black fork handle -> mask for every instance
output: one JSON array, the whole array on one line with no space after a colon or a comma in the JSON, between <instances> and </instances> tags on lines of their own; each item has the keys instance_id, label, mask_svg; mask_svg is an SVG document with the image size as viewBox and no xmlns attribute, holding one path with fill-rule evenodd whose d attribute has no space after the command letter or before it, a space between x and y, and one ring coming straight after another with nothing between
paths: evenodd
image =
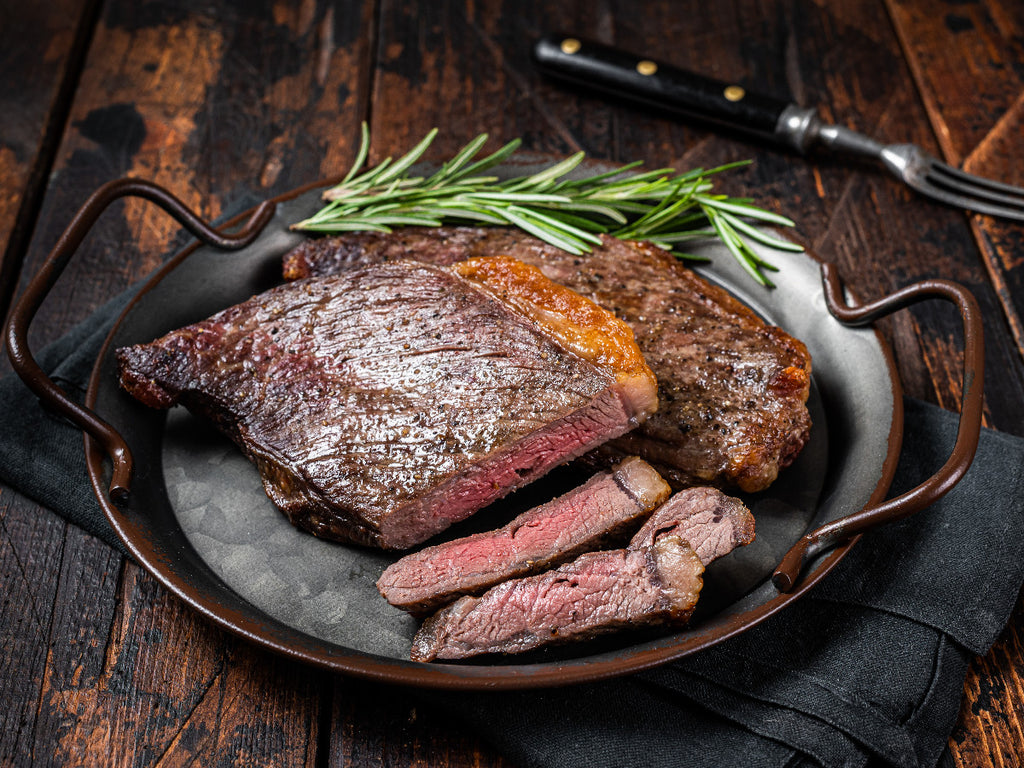
<instances>
[{"instance_id":1,"label":"black fork handle","mask_svg":"<svg viewBox=\"0 0 1024 768\"><path fill-rule=\"evenodd\" d=\"M5 331L7 349L15 372L45 404L77 425L101 444L113 463L113 473L108 492L112 500L120 500L129 494L133 464L131 452L121 435L108 423L91 410L75 402L49 378L33 357L27 341L29 327L38 310L87 234L103 212L115 201L124 197L138 197L155 203L204 243L228 251L240 249L252 243L274 215L276 205L270 201L260 204L239 232L226 235L214 229L165 188L144 180L126 178L108 182L93 193L78 211L13 309Z\"/></svg>"},{"instance_id":2,"label":"black fork handle","mask_svg":"<svg viewBox=\"0 0 1024 768\"><path fill-rule=\"evenodd\" d=\"M816 139L820 121L815 111L769 95L752 92L737 83L728 83L688 71L663 61L659 61L589 40L565 34L555 34L538 40L533 47L533 58L538 70L555 79L674 115L695 119L723 126L774 144L804 152Z\"/></svg>"}]
</instances>

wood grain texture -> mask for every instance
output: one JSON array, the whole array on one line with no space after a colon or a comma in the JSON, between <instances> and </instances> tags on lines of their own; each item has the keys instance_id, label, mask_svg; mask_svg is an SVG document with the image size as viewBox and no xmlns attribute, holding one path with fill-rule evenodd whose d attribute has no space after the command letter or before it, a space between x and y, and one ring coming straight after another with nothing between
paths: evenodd
<instances>
[{"instance_id":1,"label":"wood grain texture","mask_svg":"<svg viewBox=\"0 0 1024 768\"><path fill-rule=\"evenodd\" d=\"M59 140L62 119L74 84L78 54L85 49L92 24L92 3L81 0L57 0L52 4L20 3L0 3L0 112L3 116L3 130L0 134L0 316L5 317L20 265L32 231L54 144Z\"/></svg>"},{"instance_id":2,"label":"wood grain texture","mask_svg":"<svg viewBox=\"0 0 1024 768\"><path fill-rule=\"evenodd\" d=\"M126 565L122 576L97 568L97 576L119 581L118 589L98 589L70 569L84 557L75 557L61 576L52 628L53 638L71 639L67 647L53 639L44 675L35 753L55 765L94 765L207 764L222 760L236 764L275 766L305 765L316 734L316 677L307 669L296 670L282 660L244 651L169 595L135 565ZM78 534L83 551L94 549ZM106 598L105 604L95 605L97 592Z\"/></svg>"},{"instance_id":3,"label":"wood grain texture","mask_svg":"<svg viewBox=\"0 0 1024 768\"><path fill-rule=\"evenodd\" d=\"M1024 50L1024 6L1011 0L993 0L953 5L936 0L913 2L888 1L889 9L945 160L984 177L1024 187ZM1002 221L989 216L972 216L973 233L991 281L1002 304L1005 321L1018 348L1024 350L1024 236L1019 223Z\"/></svg>"},{"instance_id":4,"label":"wood grain texture","mask_svg":"<svg viewBox=\"0 0 1024 768\"><path fill-rule=\"evenodd\" d=\"M236 4L106 2L82 73L23 274L33 274L77 206L102 183L126 175L144 177L165 185L206 218L213 218L344 168L355 152L350 142L366 112L369 8L354 3L342 14L326 3ZM133 565L119 568L120 559L100 542L20 499L4 507L8 533L0 559L5 578L32 588L4 606L3 631L12 653L4 658L19 673L10 680L9 734L0 752L15 765L312 765L316 758L323 676L253 649L228 636L188 610ZM154 267L186 241L176 226L149 206L131 200L104 215L33 324L33 348L55 338L79 318Z\"/></svg>"},{"instance_id":5,"label":"wood grain texture","mask_svg":"<svg viewBox=\"0 0 1024 768\"><path fill-rule=\"evenodd\" d=\"M360 120L364 118L369 78L366 68L369 10L355 3L347 13L337 13L325 3L234 4L109 2L105 5L82 76L24 272L32 275L76 208L102 183L123 176L142 177L164 185L205 218L212 220L346 167L353 155ZM177 224L146 202L132 200L119 204L98 222L34 325L31 340L34 347L58 336L78 317L150 271L187 241Z\"/></svg>"},{"instance_id":6,"label":"wood grain texture","mask_svg":"<svg viewBox=\"0 0 1024 768\"><path fill-rule=\"evenodd\" d=\"M231 2L105 0L64 129L23 274L33 273L76 207L100 184L126 174L156 179L210 219L250 205L253 201L347 169L362 121L370 120L375 159L408 148L434 124L444 128L432 156L451 152L481 130L491 133L491 148L519 135L530 150L561 155L581 148L597 159L688 167L751 158L754 164L722 178L722 189L784 212L799 222L792 235L841 268L855 294L871 299L925 277L947 276L969 286L982 304L987 334L987 421L994 427L1024 435L1024 346L1013 314L1021 314L1021 229L932 204L872 167L818 153L806 159L564 88L537 75L530 62L530 43L544 33L566 29L822 109L823 117L889 141L912 141L967 167L1021 183L1020 77L1024 76L1023 11L1009 0L959 3L925 0L650 2L568 0L559 4L497 0L425 2ZM4 589L0 636L6 651L0 665L0 765L221 765L452 766L509 765L471 733L420 708L408 691L305 669L230 637L186 609L145 574L85 534L6 489L0 491L0 576ZM33 346L55 339L76 320L152 269L185 242L177 227L145 204L120 204L103 218L33 327ZM959 766L1014 766L1024 750L1023 610L1020 606L994 650L972 666L950 755ZM956 409L960 391L960 323L946 305L931 302L883 323L908 393ZM44 29L60 29L59 3L39 16ZM53 85L34 84L33 99Z\"/></svg>"},{"instance_id":7,"label":"wood grain texture","mask_svg":"<svg viewBox=\"0 0 1024 768\"><path fill-rule=\"evenodd\" d=\"M35 724L43 678L49 652L50 630L61 565L64 555L64 538L68 524L5 487L0 494L0 582L3 588L3 598L0 604L0 640L5 651L0 656L0 699L4 704L0 711L0 765L30 765L35 742Z\"/></svg>"},{"instance_id":8,"label":"wood grain texture","mask_svg":"<svg viewBox=\"0 0 1024 768\"><path fill-rule=\"evenodd\" d=\"M1017 766L1024 752L1024 651L1020 628L1024 619L1024 608L1019 602L1009 625L987 656L975 660L968 672L959 721L950 738L950 750L956 765L966 768L977 766Z\"/></svg>"},{"instance_id":9,"label":"wood grain texture","mask_svg":"<svg viewBox=\"0 0 1024 768\"><path fill-rule=\"evenodd\" d=\"M354 680L340 680L330 713L332 726L328 764L332 766L360 766L379 765L433 768L478 768L483 765L495 768L512 768L512 764L480 742L471 732L450 721L440 718L415 692L399 686L386 686Z\"/></svg>"}]
</instances>

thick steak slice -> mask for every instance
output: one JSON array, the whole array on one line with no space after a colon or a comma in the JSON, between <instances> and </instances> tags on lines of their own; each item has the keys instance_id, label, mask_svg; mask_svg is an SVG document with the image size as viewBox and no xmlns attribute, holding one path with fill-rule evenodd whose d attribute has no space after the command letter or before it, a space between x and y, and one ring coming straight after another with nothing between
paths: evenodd
<instances>
[{"instance_id":1,"label":"thick steak slice","mask_svg":"<svg viewBox=\"0 0 1024 768\"><path fill-rule=\"evenodd\" d=\"M478 598L464 596L426 620L413 641L413 660L456 659L492 652L513 653L568 640L578 640L626 628L658 624L682 624L688 619L694 605L676 601L669 615L654 607L652 580L636 564L646 558L658 559L663 552L676 552L681 544L699 567L693 599L695 605L705 565L754 539L754 518L740 501L707 487L686 489L658 508L623 550L588 553L552 571L500 583ZM683 584L678 565L687 559L673 553L670 568L660 564L652 572L663 581L668 572L674 584Z\"/></svg>"},{"instance_id":2,"label":"thick steak slice","mask_svg":"<svg viewBox=\"0 0 1024 768\"><path fill-rule=\"evenodd\" d=\"M810 420L806 405L812 363L804 345L778 328L768 325L724 290L705 281L664 250L647 245L604 237L602 246L583 256L574 256L512 228L405 228L392 234L362 233L309 240L284 257L285 277L331 274L354 265L406 258L447 265L472 257L504 254L539 267L547 277L574 290L615 313L632 328L643 355L659 381L660 411L639 429L601 449L605 459L637 454L652 464L675 488L707 484L753 492L766 488L795 457L808 439Z\"/></svg>"},{"instance_id":3,"label":"thick steak slice","mask_svg":"<svg viewBox=\"0 0 1024 768\"><path fill-rule=\"evenodd\" d=\"M118 351L122 386L143 402L163 409L178 402L213 419L258 466L268 495L297 525L324 537L391 548L407 549L556 466L637 425L657 406L656 385L626 326L590 302L542 277L534 268L507 260L489 260L488 266L460 265L459 270L410 262L382 264L283 285L155 341Z\"/></svg>"},{"instance_id":4,"label":"thick steak slice","mask_svg":"<svg viewBox=\"0 0 1024 768\"><path fill-rule=\"evenodd\" d=\"M634 457L625 460L610 472L599 473L583 485L547 503L523 513L500 529L457 539L425 548L400 559L386 569L376 584L380 592L392 605L417 614L430 612L464 594L477 594L507 579L532 574L569 560L586 551L598 550L625 539L671 493L668 485L646 462Z\"/></svg>"},{"instance_id":5,"label":"thick steak slice","mask_svg":"<svg viewBox=\"0 0 1024 768\"><path fill-rule=\"evenodd\" d=\"M755 519L745 505L738 499L727 496L717 489L706 487L694 487L677 493L651 515L629 544L630 548L648 546L664 536L678 536L689 543L696 552L705 566L739 546L744 546L752 542L755 536Z\"/></svg>"},{"instance_id":6,"label":"thick steak slice","mask_svg":"<svg viewBox=\"0 0 1024 768\"><path fill-rule=\"evenodd\" d=\"M411 656L413 660L460 659L486 653L518 653L554 643L580 640L617 630L655 624L682 624L690 617L702 586L703 567L696 553L681 538L669 536L643 548L588 553L567 564L541 574L500 584L479 597L463 597L427 619L414 638Z\"/></svg>"}]
</instances>

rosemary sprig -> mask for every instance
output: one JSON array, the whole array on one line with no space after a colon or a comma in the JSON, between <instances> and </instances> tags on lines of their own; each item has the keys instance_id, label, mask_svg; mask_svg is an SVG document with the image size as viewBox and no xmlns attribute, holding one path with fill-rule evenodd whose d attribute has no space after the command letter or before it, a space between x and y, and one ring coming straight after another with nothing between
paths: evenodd
<instances>
[{"instance_id":1,"label":"rosemary sprig","mask_svg":"<svg viewBox=\"0 0 1024 768\"><path fill-rule=\"evenodd\" d=\"M756 282L772 287L764 271L778 271L752 248L751 240L785 251L802 251L799 245L771 236L749 222L792 227L791 220L753 205L749 199L712 194L711 176L747 163L733 163L705 170L699 168L680 174L670 168L643 171L637 162L614 170L577 178L567 177L585 158L581 151L530 176L502 180L486 173L507 160L520 146L518 138L480 160L475 160L489 136L480 134L430 176L409 176L409 169L420 160L438 133L432 129L413 149L394 162L389 158L360 174L369 154L369 130L364 123L357 159L342 182L323 193L327 204L316 214L291 228L314 232L334 232L367 230L387 232L398 226L438 226L445 224L514 225L557 247L578 255L590 251L603 232L622 239L647 240L686 260L698 258L678 249L683 243L717 236Z\"/></svg>"}]
</instances>

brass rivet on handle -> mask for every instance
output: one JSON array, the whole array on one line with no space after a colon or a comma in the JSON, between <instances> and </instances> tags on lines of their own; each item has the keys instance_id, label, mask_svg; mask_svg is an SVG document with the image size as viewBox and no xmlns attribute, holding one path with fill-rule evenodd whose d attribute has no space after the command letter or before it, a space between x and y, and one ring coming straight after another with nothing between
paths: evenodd
<instances>
[{"instance_id":1,"label":"brass rivet on handle","mask_svg":"<svg viewBox=\"0 0 1024 768\"><path fill-rule=\"evenodd\" d=\"M572 38L566 38L561 43L560 48L562 52L569 55L574 54L579 51L581 47L581 43L578 39Z\"/></svg>"},{"instance_id":2,"label":"brass rivet on handle","mask_svg":"<svg viewBox=\"0 0 1024 768\"><path fill-rule=\"evenodd\" d=\"M745 90L741 86L735 85L729 85L724 89L723 94L728 101L735 102L739 101L745 97Z\"/></svg>"},{"instance_id":3,"label":"brass rivet on handle","mask_svg":"<svg viewBox=\"0 0 1024 768\"><path fill-rule=\"evenodd\" d=\"M652 75L656 73L658 68L655 62L648 60L640 60L636 66L636 71L642 75Z\"/></svg>"}]
</instances>

